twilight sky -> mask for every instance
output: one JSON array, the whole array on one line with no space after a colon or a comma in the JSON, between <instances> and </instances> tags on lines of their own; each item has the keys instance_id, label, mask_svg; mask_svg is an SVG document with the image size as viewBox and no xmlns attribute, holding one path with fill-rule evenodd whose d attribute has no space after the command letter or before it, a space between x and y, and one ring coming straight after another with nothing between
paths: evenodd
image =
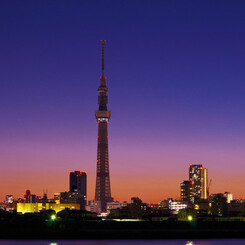
<instances>
[{"instance_id":1,"label":"twilight sky","mask_svg":"<svg viewBox=\"0 0 245 245\"><path fill-rule=\"evenodd\" d=\"M97 101L101 62L101 39L107 40L105 51L105 72L107 79L109 102L108 107L112 112L109 128L110 169L112 194L116 200L127 201L133 196L139 196L146 202L156 203L168 197L179 198L180 182L188 178L188 167L190 163L204 164L212 180L211 193L229 191L233 193L235 198L245 198L245 111L245 1L207 0L203 1L145 0L75 0L71 1L55 0L22 0L0 1L0 167L0 201L7 194L12 194L16 197L23 195L25 189L30 188L32 192L42 196L43 189L48 189L48 194L51 198L53 193L68 190L68 172L75 170L87 171L88 177L88 200L94 199L96 165L97 127L94 112L98 107Z\"/></svg>"}]
</instances>

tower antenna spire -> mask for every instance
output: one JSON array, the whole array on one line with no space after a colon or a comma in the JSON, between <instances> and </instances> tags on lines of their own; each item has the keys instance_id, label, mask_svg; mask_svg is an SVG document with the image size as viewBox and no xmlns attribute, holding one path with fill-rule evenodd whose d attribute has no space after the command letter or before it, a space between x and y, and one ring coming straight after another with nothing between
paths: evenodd
<instances>
[{"instance_id":1,"label":"tower antenna spire","mask_svg":"<svg viewBox=\"0 0 245 245\"><path fill-rule=\"evenodd\" d=\"M102 77L104 77L104 48L106 40L101 40L102 46Z\"/></svg>"}]
</instances>

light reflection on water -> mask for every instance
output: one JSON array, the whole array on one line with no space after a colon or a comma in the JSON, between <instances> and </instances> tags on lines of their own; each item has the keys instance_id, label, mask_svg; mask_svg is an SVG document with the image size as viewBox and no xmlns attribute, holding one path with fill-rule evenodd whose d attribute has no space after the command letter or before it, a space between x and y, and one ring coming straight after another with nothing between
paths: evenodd
<instances>
[{"instance_id":1,"label":"light reflection on water","mask_svg":"<svg viewBox=\"0 0 245 245\"><path fill-rule=\"evenodd\" d=\"M215 239L203 240L199 239L201 240L59 240L55 241L45 240L0 240L0 245L35 245L168 245L166 244L173 245L231 245L229 244L236 245L244 245L245 243L245 239Z\"/></svg>"}]
</instances>

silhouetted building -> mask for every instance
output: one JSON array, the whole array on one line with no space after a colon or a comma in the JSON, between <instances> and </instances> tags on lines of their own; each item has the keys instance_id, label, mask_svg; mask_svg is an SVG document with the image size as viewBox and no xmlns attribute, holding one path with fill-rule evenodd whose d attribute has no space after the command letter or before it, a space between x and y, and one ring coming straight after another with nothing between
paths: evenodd
<instances>
[{"instance_id":1,"label":"silhouetted building","mask_svg":"<svg viewBox=\"0 0 245 245\"><path fill-rule=\"evenodd\" d=\"M131 197L131 203L142 203L142 200L138 197Z\"/></svg>"},{"instance_id":2,"label":"silhouetted building","mask_svg":"<svg viewBox=\"0 0 245 245\"><path fill-rule=\"evenodd\" d=\"M120 209L126 206L127 206L127 202L125 202L121 203L117 201L115 202L108 202L107 205L107 213L111 213L109 212L113 209Z\"/></svg>"},{"instance_id":3,"label":"silhouetted building","mask_svg":"<svg viewBox=\"0 0 245 245\"><path fill-rule=\"evenodd\" d=\"M214 194L210 195L211 207L211 214L217 216L227 216L228 210L227 199L223 193L216 193L218 194Z\"/></svg>"},{"instance_id":4,"label":"silhouetted building","mask_svg":"<svg viewBox=\"0 0 245 245\"><path fill-rule=\"evenodd\" d=\"M86 211L87 211L99 214L101 213L101 202L99 201L91 200L93 201L88 201L88 205L86 207Z\"/></svg>"},{"instance_id":5,"label":"silhouetted building","mask_svg":"<svg viewBox=\"0 0 245 245\"><path fill-rule=\"evenodd\" d=\"M186 180L181 183L181 201L189 202L190 203L194 203L194 182L190 181L191 180Z\"/></svg>"},{"instance_id":6,"label":"silhouetted building","mask_svg":"<svg viewBox=\"0 0 245 245\"><path fill-rule=\"evenodd\" d=\"M95 201L101 201L101 211L106 213L107 202L112 202L111 193L110 179L109 170L109 165L108 142L108 125L111 114L111 112L107 110L107 106L108 100L107 95L108 89L106 85L106 79L104 75L104 48L105 40L102 40L102 75L100 78L100 85L98 89L99 95L98 100L99 106L99 110L96 111L95 114L98 125L98 135L97 158L97 167L96 184L95 197Z\"/></svg>"},{"instance_id":7,"label":"silhouetted building","mask_svg":"<svg viewBox=\"0 0 245 245\"><path fill-rule=\"evenodd\" d=\"M190 164L189 171L189 180L193 182L194 184L194 202L196 202L200 199L208 199L207 189L208 185L208 175L207 170L205 167L204 169L202 165L196 165Z\"/></svg>"},{"instance_id":8,"label":"silhouetted building","mask_svg":"<svg viewBox=\"0 0 245 245\"><path fill-rule=\"evenodd\" d=\"M80 203L81 207L81 210L84 210L87 203L87 176L86 172L79 171L69 172L70 186L70 191L68 192L64 192L60 193L60 201L61 203L65 201L63 200L68 200L69 203L71 201L69 200L74 200L76 204L77 203Z\"/></svg>"},{"instance_id":9,"label":"silhouetted building","mask_svg":"<svg viewBox=\"0 0 245 245\"><path fill-rule=\"evenodd\" d=\"M208 199L200 199L195 203L194 208L194 209L199 211L199 213L202 213L211 214L211 204Z\"/></svg>"},{"instance_id":10,"label":"silhouetted building","mask_svg":"<svg viewBox=\"0 0 245 245\"><path fill-rule=\"evenodd\" d=\"M60 202L60 193L54 193L54 199L55 203L59 204Z\"/></svg>"},{"instance_id":11,"label":"silhouetted building","mask_svg":"<svg viewBox=\"0 0 245 245\"><path fill-rule=\"evenodd\" d=\"M158 208L169 208L169 201L174 199L170 198L169 199L160 201L158 204Z\"/></svg>"},{"instance_id":12,"label":"silhouetted building","mask_svg":"<svg viewBox=\"0 0 245 245\"><path fill-rule=\"evenodd\" d=\"M77 192L61 192L60 195L60 201L59 199L60 204L71 203L75 203L80 205L80 209L83 210L85 210L86 202L85 196L81 193L76 191ZM56 203L58 203L57 200Z\"/></svg>"},{"instance_id":13,"label":"silhouetted building","mask_svg":"<svg viewBox=\"0 0 245 245\"><path fill-rule=\"evenodd\" d=\"M58 219L63 221L63 223L66 219L68 221L72 219L73 220L79 221L90 220L100 220L100 219L97 215L97 214L89 212L85 210L67 209L60 211L57 215L57 217Z\"/></svg>"},{"instance_id":14,"label":"silhouetted building","mask_svg":"<svg viewBox=\"0 0 245 245\"><path fill-rule=\"evenodd\" d=\"M244 217L245 215L245 203L243 202L230 201L232 202L228 203L228 216L235 217L233 216L240 217Z\"/></svg>"},{"instance_id":15,"label":"silhouetted building","mask_svg":"<svg viewBox=\"0 0 245 245\"><path fill-rule=\"evenodd\" d=\"M160 209L158 205L149 205L145 203L143 203L141 199L137 197L133 197L132 199L131 197L131 203L115 203L117 202L112 203L108 203L108 209L110 209L109 217L114 219L135 220L141 220L158 221L167 220L171 213L169 208L161 208ZM114 204L111 206L110 208L110 204Z\"/></svg>"},{"instance_id":16,"label":"silhouetted building","mask_svg":"<svg viewBox=\"0 0 245 245\"><path fill-rule=\"evenodd\" d=\"M76 171L72 172L71 171L69 175L70 179L70 192L76 192L76 191L84 195L85 196L87 196L87 176L86 172Z\"/></svg>"},{"instance_id":17,"label":"silhouetted building","mask_svg":"<svg viewBox=\"0 0 245 245\"><path fill-rule=\"evenodd\" d=\"M49 199L48 201L48 198L47 193L43 193L43 199L42 197L40 201L43 203L46 203L50 201Z\"/></svg>"},{"instance_id":18,"label":"silhouetted building","mask_svg":"<svg viewBox=\"0 0 245 245\"><path fill-rule=\"evenodd\" d=\"M141 199L137 198L134 201L121 208L115 209L111 209L110 212L110 216L111 218L122 219L141 219L145 216L147 216L149 219L149 214L151 214L151 208L148 207L146 203L143 203Z\"/></svg>"},{"instance_id":19,"label":"silhouetted building","mask_svg":"<svg viewBox=\"0 0 245 245\"><path fill-rule=\"evenodd\" d=\"M178 216L178 221L187 221L191 222L192 221L196 221L197 219L197 211L195 209L189 208L185 208L187 209L181 209L178 213L177 218Z\"/></svg>"},{"instance_id":20,"label":"silhouetted building","mask_svg":"<svg viewBox=\"0 0 245 245\"><path fill-rule=\"evenodd\" d=\"M38 198L35 194L31 194L31 192L28 188L26 191L26 194L24 196L26 204L27 203L34 203L38 202Z\"/></svg>"}]
</instances>

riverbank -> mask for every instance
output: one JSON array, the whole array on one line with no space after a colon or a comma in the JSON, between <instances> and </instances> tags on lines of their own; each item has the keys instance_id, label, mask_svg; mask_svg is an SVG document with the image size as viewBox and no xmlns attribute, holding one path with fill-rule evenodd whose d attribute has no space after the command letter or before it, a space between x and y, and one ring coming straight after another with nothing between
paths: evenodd
<instances>
[{"instance_id":1,"label":"riverbank","mask_svg":"<svg viewBox=\"0 0 245 245\"><path fill-rule=\"evenodd\" d=\"M222 238L245 238L245 222L189 222L167 221L151 222L147 221L137 222L95 221L76 221L72 220L62 221L39 221L31 220L29 223L26 219L25 222L21 221L6 220L4 221L0 221L0 239L199 239Z\"/></svg>"}]
</instances>

